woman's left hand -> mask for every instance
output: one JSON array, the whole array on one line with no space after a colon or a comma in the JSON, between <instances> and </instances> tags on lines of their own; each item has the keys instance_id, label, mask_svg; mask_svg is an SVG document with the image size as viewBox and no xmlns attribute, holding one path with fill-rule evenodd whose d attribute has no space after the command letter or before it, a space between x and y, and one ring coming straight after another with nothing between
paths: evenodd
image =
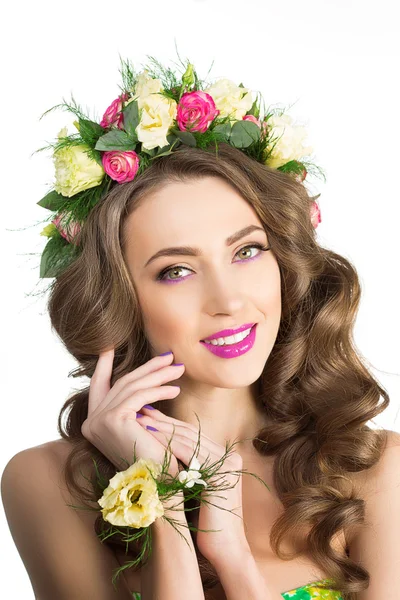
<instances>
[{"instance_id":1,"label":"woman's left hand","mask_svg":"<svg viewBox=\"0 0 400 600\"><path fill-rule=\"evenodd\" d=\"M230 549L236 554L249 550L244 528L242 504L242 475L236 472L241 471L243 464L242 457L236 452L231 451L208 483L219 487L230 488L212 492L205 487L206 493L202 492L202 497L212 504L200 503L199 510L198 529L219 530L214 532L206 531L197 531L196 536L196 542L199 550L212 564L226 556ZM189 467L190 461L194 454L199 437L199 429L192 425L167 416L157 409L148 409L144 407L140 410L144 416L136 420L145 428L150 425L159 431L147 430L167 447L169 440L172 454ZM219 461L226 453L226 448L214 442L203 434L200 434L200 443L195 456L201 465L207 460L205 468ZM233 471L237 474L227 473Z\"/></svg>"}]
</instances>

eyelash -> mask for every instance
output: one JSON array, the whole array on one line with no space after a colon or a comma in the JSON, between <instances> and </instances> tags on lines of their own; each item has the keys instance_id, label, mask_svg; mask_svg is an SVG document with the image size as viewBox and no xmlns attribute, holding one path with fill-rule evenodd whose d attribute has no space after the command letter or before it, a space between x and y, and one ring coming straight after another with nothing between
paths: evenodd
<instances>
[{"instance_id":1,"label":"eyelash","mask_svg":"<svg viewBox=\"0 0 400 600\"><path fill-rule=\"evenodd\" d=\"M183 280L190 276L181 277L177 279L172 280L164 279L164 275L166 275L170 270L179 268L184 269L191 271L192 270L187 267L180 265L175 266L170 266L164 269L157 275L156 280L159 281L164 281L173 282ZM263 251L271 250L269 245L265 246L259 243L255 243L253 244L249 244L239 249L235 255L245 249L250 248L257 248ZM252 257L238 261L239 262L246 262L254 259L258 257L259 255Z\"/></svg>"}]
</instances>

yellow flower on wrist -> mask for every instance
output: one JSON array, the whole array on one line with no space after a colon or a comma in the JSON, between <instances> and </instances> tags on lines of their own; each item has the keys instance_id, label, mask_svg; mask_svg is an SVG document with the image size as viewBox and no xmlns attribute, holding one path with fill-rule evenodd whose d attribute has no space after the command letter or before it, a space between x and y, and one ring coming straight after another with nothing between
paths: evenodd
<instances>
[{"instance_id":1,"label":"yellow flower on wrist","mask_svg":"<svg viewBox=\"0 0 400 600\"><path fill-rule=\"evenodd\" d=\"M135 528L147 527L164 514L164 509L159 497L156 482L152 479L160 475L162 467L151 459L141 458L125 470L117 473L110 479L108 487L103 492L103 496L98 500L104 520L118 526L129 526Z\"/></svg>"}]
</instances>

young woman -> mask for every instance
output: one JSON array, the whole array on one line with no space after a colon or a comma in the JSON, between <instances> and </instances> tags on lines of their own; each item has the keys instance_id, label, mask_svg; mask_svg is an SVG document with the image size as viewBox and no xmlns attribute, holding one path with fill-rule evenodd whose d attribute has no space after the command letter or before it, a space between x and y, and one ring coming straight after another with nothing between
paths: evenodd
<instances>
[{"instance_id":1,"label":"young woman","mask_svg":"<svg viewBox=\"0 0 400 600\"><path fill-rule=\"evenodd\" d=\"M361 361L351 338L361 294L356 269L342 256L318 245L310 215L311 199L299 180L258 162L224 142L216 149L183 146L155 161L134 180L115 187L92 209L82 230L80 256L55 279L49 302L50 323L80 366L73 375L91 377L90 384L67 400L59 416L60 439L18 453L8 464L2 478L2 497L11 531L38 600L131 598L136 591L143 599L277 600L281 599L370 600L395 598L397 538L400 511L399 480L400 436L392 431L371 429L366 423L386 409L390 398ZM245 475L218 505L181 513L169 502L164 509L180 521L182 535L160 518L152 523L153 553L136 569L124 569L117 592L110 582L115 568L138 555L139 546L111 536L100 543L98 535L103 519L99 512L75 510L68 505L93 505L98 498L87 481L94 479L93 456L107 481L123 466L123 459L131 462L132 443L136 440L138 456L161 460L173 430L171 474L187 467L184 457L194 448L201 422L200 458L218 454L228 442L238 441L229 465L257 474L270 488ZM188 523L199 529L220 529L217 533L188 530Z\"/></svg>"}]
</instances>

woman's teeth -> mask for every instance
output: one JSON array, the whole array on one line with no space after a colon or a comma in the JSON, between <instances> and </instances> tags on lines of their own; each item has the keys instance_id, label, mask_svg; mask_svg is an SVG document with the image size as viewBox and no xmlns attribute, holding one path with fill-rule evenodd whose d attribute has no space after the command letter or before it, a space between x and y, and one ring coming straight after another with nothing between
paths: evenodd
<instances>
[{"instance_id":1,"label":"woman's teeth","mask_svg":"<svg viewBox=\"0 0 400 600\"><path fill-rule=\"evenodd\" d=\"M219 345L231 345L237 343L241 341L248 336L251 330L251 328L248 329L242 332L231 336L219 338L209 341L205 341L206 344Z\"/></svg>"}]
</instances>

